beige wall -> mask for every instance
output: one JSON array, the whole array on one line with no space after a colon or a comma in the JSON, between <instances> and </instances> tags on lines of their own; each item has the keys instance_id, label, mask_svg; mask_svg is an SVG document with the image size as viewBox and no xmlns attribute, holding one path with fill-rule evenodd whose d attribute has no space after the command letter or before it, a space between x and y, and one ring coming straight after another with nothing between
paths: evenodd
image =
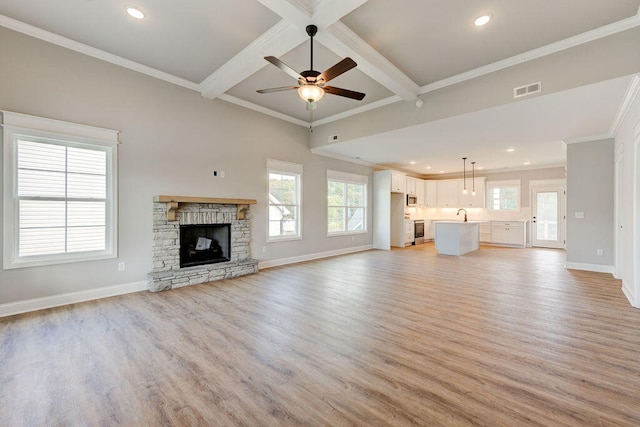
<instances>
[{"instance_id":1,"label":"beige wall","mask_svg":"<svg viewBox=\"0 0 640 427\"><path fill-rule=\"evenodd\" d=\"M119 259L0 271L0 305L17 301L146 281L146 276L151 270L152 217L152 197L159 194L216 197L254 198L259 202L252 207L252 256L264 261L339 250L371 244L371 233L350 237L326 237L326 169L332 169L369 175L371 168L313 155L308 148L308 129L238 107L220 100L206 100L198 93L55 46L0 27L0 109L112 129L121 130L119 153ZM303 213L303 240L266 244L266 161L267 157L304 164ZM215 179L212 170L224 170L225 179ZM126 262L126 271L118 272L119 261Z\"/></svg>"}]
</instances>

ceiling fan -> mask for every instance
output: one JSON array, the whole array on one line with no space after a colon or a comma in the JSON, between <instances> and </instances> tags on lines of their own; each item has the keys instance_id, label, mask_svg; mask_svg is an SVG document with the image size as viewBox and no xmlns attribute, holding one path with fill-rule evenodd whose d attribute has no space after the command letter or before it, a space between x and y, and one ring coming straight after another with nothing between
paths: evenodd
<instances>
[{"instance_id":1,"label":"ceiling fan","mask_svg":"<svg viewBox=\"0 0 640 427\"><path fill-rule=\"evenodd\" d=\"M312 109L317 105L314 103L318 101L327 93L357 100L361 100L365 97L364 93L325 85L331 80L357 66L356 62L348 57L329 68L323 72L313 71L313 38L317 32L317 27L314 25L307 25L306 31L310 38L310 70L306 70L299 73L274 56L269 56L265 57L266 60L294 78L298 80L298 86L289 86L257 90L258 93L269 93L297 89L300 97L307 102L307 108Z\"/></svg>"}]
</instances>

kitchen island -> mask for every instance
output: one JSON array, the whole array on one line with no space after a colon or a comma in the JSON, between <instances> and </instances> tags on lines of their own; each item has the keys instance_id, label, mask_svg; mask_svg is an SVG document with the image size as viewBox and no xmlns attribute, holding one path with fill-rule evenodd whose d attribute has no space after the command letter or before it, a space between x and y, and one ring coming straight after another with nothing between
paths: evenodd
<instances>
[{"instance_id":1,"label":"kitchen island","mask_svg":"<svg viewBox=\"0 0 640 427\"><path fill-rule=\"evenodd\" d=\"M439 221L435 223L435 246L439 253L445 255L462 255L473 251L479 249L479 222L447 221Z\"/></svg>"}]
</instances>

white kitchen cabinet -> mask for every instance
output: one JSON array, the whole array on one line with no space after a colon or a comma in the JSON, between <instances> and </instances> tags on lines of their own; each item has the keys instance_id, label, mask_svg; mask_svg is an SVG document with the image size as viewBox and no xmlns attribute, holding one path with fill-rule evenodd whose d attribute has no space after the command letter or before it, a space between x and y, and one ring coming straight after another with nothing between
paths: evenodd
<instances>
[{"instance_id":1,"label":"white kitchen cabinet","mask_svg":"<svg viewBox=\"0 0 640 427\"><path fill-rule=\"evenodd\" d=\"M479 225L479 239L481 243L490 243L491 241L491 223L489 222L481 222Z\"/></svg>"},{"instance_id":2,"label":"white kitchen cabinet","mask_svg":"<svg viewBox=\"0 0 640 427\"><path fill-rule=\"evenodd\" d=\"M463 186L463 182L461 179L459 182L460 195L459 196L459 208L485 208L485 177L480 178L475 178L475 195L473 195L473 189L474 185L471 179L466 179L467 187L467 194L462 193Z\"/></svg>"},{"instance_id":3,"label":"white kitchen cabinet","mask_svg":"<svg viewBox=\"0 0 640 427\"><path fill-rule=\"evenodd\" d=\"M417 179L416 182L416 188L417 206L420 207L424 207L425 199L425 183L422 179Z\"/></svg>"},{"instance_id":4,"label":"white kitchen cabinet","mask_svg":"<svg viewBox=\"0 0 640 427\"><path fill-rule=\"evenodd\" d=\"M408 194L412 195L416 195L416 183L417 179L412 177L405 177L405 193Z\"/></svg>"},{"instance_id":5,"label":"white kitchen cabinet","mask_svg":"<svg viewBox=\"0 0 640 427\"><path fill-rule=\"evenodd\" d=\"M491 221L491 243L498 244L513 245L515 246L526 247L526 229L524 221Z\"/></svg>"},{"instance_id":6,"label":"white kitchen cabinet","mask_svg":"<svg viewBox=\"0 0 640 427\"><path fill-rule=\"evenodd\" d=\"M422 206L429 208L433 208L437 207L437 199L436 195L437 191L437 180L427 180L423 181L424 185L424 205Z\"/></svg>"},{"instance_id":7,"label":"white kitchen cabinet","mask_svg":"<svg viewBox=\"0 0 640 427\"><path fill-rule=\"evenodd\" d=\"M414 220L405 220L404 223L404 242L405 246L411 245L414 241L415 228L415 224Z\"/></svg>"},{"instance_id":8,"label":"white kitchen cabinet","mask_svg":"<svg viewBox=\"0 0 640 427\"><path fill-rule=\"evenodd\" d=\"M425 241L433 241L435 236L435 223L437 222L430 220L425 220L425 235L424 237Z\"/></svg>"},{"instance_id":9,"label":"white kitchen cabinet","mask_svg":"<svg viewBox=\"0 0 640 427\"><path fill-rule=\"evenodd\" d=\"M436 181L436 193L437 207L442 208L455 208L459 207L459 193L462 189L459 189L459 180L440 180Z\"/></svg>"},{"instance_id":10,"label":"white kitchen cabinet","mask_svg":"<svg viewBox=\"0 0 640 427\"><path fill-rule=\"evenodd\" d=\"M400 193L405 193L406 184L405 183L405 175L401 173L397 172L390 172L391 176L391 192Z\"/></svg>"}]
</instances>

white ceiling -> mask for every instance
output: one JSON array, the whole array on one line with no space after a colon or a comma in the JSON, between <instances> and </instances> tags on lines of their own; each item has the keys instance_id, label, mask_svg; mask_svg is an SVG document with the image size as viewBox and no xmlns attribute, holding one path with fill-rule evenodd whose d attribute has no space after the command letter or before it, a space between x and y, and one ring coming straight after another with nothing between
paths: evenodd
<instances>
[{"instance_id":1,"label":"white ceiling","mask_svg":"<svg viewBox=\"0 0 640 427\"><path fill-rule=\"evenodd\" d=\"M578 36L597 37L640 25L640 0L404 0L400 2L385 0L191 0L183 2L172 0L0 0L0 25L181 85L212 99L219 98L305 126L322 123L387 102L414 102L420 94L456 81L463 75ZM499 108L469 116L453 118L397 132L392 140L404 142L388 146L389 135L373 136L366 141L369 150L362 152L363 141L349 141L332 146L333 154L359 157L370 162L393 166L404 166L408 156L419 162L412 171L423 174L428 163L439 170L455 169L443 159L453 157L449 149L458 144L469 158L474 153L487 169L513 168L527 160L538 166L564 163L561 139L608 130L624 93L625 81L618 80L557 96L568 107L551 114L540 98L519 102L514 111ZM367 93L361 102L327 94L311 114L294 91L266 94L255 93L257 89L296 84L292 78L263 59L267 55L277 56L298 72L309 68L309 40L304 28L311 22L320 28L314 42L314 68L321 71L350 55L359 66L332 81L331 85ZM590 91L609 91L598 111L590 111L585 104L575 104ZM495 18L484 28L475 28L472 21L483 12L490 12ZM124 13L127 6L135 6L147 15L144 20L135 20ZM518 147L517 151L498 161L495 154L506 145ZM426 133L434 138L427 153L420 141ZM566 115L564 123L582 123L583 129L567 128L560 119ZM497 123L489 131L479 121ZM406 155L401 159L397 155L401 150ZM506 122L504 114L513 116Z\"/></svg>"}]
</instances>

